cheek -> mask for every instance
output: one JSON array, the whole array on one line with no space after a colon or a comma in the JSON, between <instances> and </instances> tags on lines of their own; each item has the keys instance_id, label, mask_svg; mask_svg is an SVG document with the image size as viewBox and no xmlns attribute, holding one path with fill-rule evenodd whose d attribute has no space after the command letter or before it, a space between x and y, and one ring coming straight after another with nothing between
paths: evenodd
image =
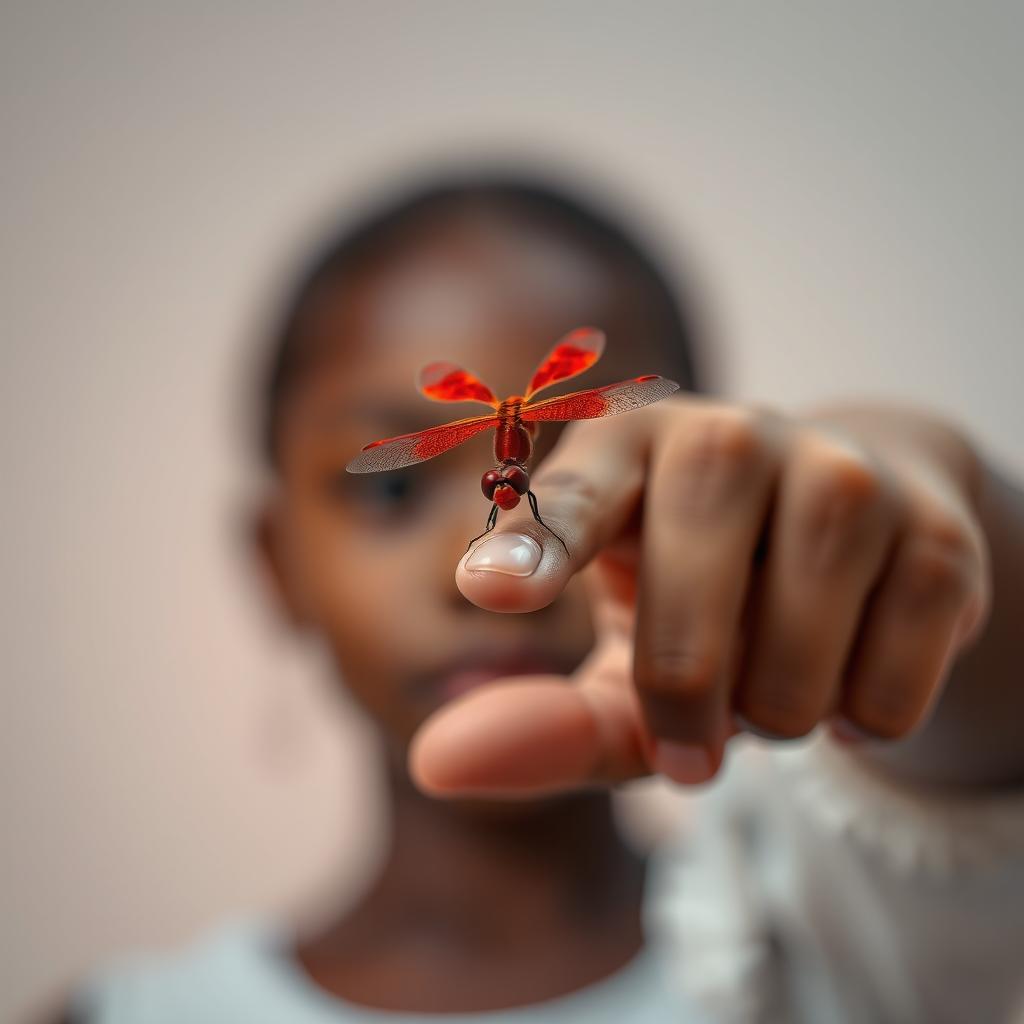
<instances>
[{"instance_id":1,"label":"cheek","mask_svg":"<svg viewBox=\"0 0 1024 1024\"><path fill-rule=\"evenodd\" d=\"M559 598L560 610L562 618L560 628L567 643L582 652L581 657L592 648L597 639L594 629L593 617L585 583L581 575L577 574L569 582Z\"/></svg>"},{"instance_id":2,"label":"cheek","mask_svg":"<svg viewBox=\"0 0 1024 1024\"><path fill-rule=\"evenodd\" d=\"M357 637L375 636L385 630L391 616L386 613L390 610L401 610L402 594L395 586L399 574L394 564L395 554L377 549L329 515L315 514L306 517L302 528L299 554L300 570L306 582L310 614L316 624L333 632L343 632Z\"/></svg>"},{"instance_id":3,"label":"cheek","mask_svg":"<svg viewBox=\"0 0 1024 1024\"><path fill-rule=\"evenodd\" d=\"M346 662L358 660L363 665L375 662L379 671L387 672L389 667L407 661L407 652L417 645L417 633L429 618L428 567L423 563L430 548L418 535L388 534L362 528L328 503L312 499L298 509L290 533L294 537L292 565L307 617L314 628L326 634L335 650Z\"/></svg>"},{"instance_id":4,"label":"cheek","mask_svg":"<svg viewBox=\"0 0 1024 1024\"><path fill-rule=\"evenodd\" d=\"M359 531L347 529L336 514L308 510L296 524L295 569L302 577L309 627L328 644L342 684L378 725L391 735L409 738L423 717L411 704L406 693L406 681L415 670L430 637L421 636L429 616L415 613L422 604L413 590L423 575L407 571L410 554L399 548L369 543Z\"/></svg>"}]
</instances>

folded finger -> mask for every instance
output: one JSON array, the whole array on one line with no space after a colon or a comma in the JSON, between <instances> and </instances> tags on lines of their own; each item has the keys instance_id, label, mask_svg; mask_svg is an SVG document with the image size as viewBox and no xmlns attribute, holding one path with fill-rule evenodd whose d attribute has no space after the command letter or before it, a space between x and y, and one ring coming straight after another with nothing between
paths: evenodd
<instances>
[{"instance_id":1,"label":"folded finger","mask_svg":"<svg viewBox=\"0 0 1024 1024\"><path fill-rule=\"evenodd\" d=\"M717 772L729 723L727 683L736 654L739 622L750 575L752 558L764 525L777 465L770 428L749 411L726 406L705 408L689 430L679 432L655 453L644 506L643 548L637 617L634 677L652 742L651 756L655 767L682 782L700 782Z\"/></svg>"},{"instance_id":2,"label":"folded finger","mask_svg":"<svg viewBox=\"0 0 1024 1024\"><path fill-rule=\"evenodd\" d=\"M936 697L963 635L960 623L984 600L980 551L976 535L956 512L946 513L933 509L908 527L899 543L869 609L862 632L848 667L838 710L844 720L866 735L890 739L905 736L923 720Z\"/></svg>"},{"instance_id":3,"label":"folded finger","mask_svg":"<svg viewBox=\"0 0 1024 1024\"><path fill-rule=\"evenodd\" d=\"M756 732L789 739L807 734L827 714L837 692L868 594L881 571L897 527L895 504L879 472L864 454L831 439L812 434L798 441L781 479L766 556L750 617L750 635L733 696L733 708Z\"/></svg>"}]
</instances>

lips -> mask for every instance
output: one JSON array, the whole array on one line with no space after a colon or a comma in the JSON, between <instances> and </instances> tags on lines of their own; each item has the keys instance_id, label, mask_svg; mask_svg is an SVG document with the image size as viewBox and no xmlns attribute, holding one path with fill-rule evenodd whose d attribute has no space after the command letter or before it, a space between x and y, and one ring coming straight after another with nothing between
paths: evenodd
<instances>
[{"instance_id":1,"label":"lips","mask_svg":"<svg viewBox=\"0 0 1024 1024\"><path fill-rule=\"evenodd\" d=\"M543 652L518 650L510 652L483 654L460 659L428 677L428 689L436 700L447 702L490 682L507 677L535 675L567 675L576 667L576 663L571 663L564 657L559 657Z\"/></svg>"},{"instance_id":2,"label":"lips","mask_svg":"<svg viewBox=\"0 0 1024 1024\"><path fill-rule=\"evenodd\" d=\"M438 689L439 694L444 701L452 700L467 692L504 675L521 673L500 673L491 669L463 669L452 673L444 677Z\"/></svg>"}]
</instances>

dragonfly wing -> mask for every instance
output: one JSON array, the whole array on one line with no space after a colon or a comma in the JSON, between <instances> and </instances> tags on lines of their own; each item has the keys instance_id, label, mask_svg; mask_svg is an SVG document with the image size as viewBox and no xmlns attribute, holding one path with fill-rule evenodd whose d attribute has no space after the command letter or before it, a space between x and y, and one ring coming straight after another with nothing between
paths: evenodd
<instances>
[{"instance_id":1,"label":"dragonfly wing","mask_svg":"<svg viewBox=\"0 0 1024 1024\"><path fill-rule=\"evenodd\" d=\"M458 365L448 362L434 362L422 368L419 373L417 383L420 392L428 398L439 401L479 401L497 408L500 403L489 387L473 374Z\"/></svg>"},{"instance_id":2,"label":"dragonfly wing","mask_svg":"<svg viewBox=\"0 0 1024 1024\"><path fill-rule=\"evenodd\" d=\"M484 430L496 427L500 420L492 415L464 419L413 433L371 442L345 468L352 473L365 473L400 469L435 457L464 442Z\"/></svg>"},{"instance_id":3,"label":"dragonfly wing","mask_svg":"<svg viewBox=\"0 0 1024 1024\"><path fill-rule=\"evenodd\" d=\"M525 395L527 399L540 390L550 385L580 374L595 364L601 356L605 343L605 334L596 328L582 327L572 331L561 339L552 349L538 367L529 384Z\"/></svg>"},{"instance_id":4,"label":"dragonfly wing","mask_svg":"<svg viewBox=\"0 0 1024 1024\"><path fill-rule=\"evenodd\" d=\"M633 379L549 399L523 406L519 412L520 419L526 422L535 421L560 421L597 418L624 413L656 402L670 395L680 388L678 383L657 375L648 375Z\"/></svg>"}]
</instances>

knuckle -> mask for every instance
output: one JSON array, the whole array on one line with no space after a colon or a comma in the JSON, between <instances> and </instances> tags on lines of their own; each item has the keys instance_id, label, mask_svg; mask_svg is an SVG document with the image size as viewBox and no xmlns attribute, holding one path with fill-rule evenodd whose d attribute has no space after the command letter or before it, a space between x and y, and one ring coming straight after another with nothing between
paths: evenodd
<instances>
[{"instance_id":1,"label":"knuckle","mask_svg":"<svg viewBox=\"0 0 1024 1024\"><path fill-rule=\"evenodd\" d=\"M920 542L931 548L941 551L952 560L966 564L972 561L975 555L975 547L974 540L964 521L947 512L932 512L920 518L916 525L915 533Z\"/></svg>"},{"instance_id":2,"label":"knuckle","mask_svg":"<svg viewBox=\"0 0 1024 1024\"><path fill-rule=\"evenodd\" d=\"M718 660L708 655L702 655L692 651L676 649L664 649L651 652L637 668L637 687L652 697L680 700L694 700L708 697L714 689L719 673Z\"/></svg>"},{"instance_id":3,"label":"knuckle","mask_svg":"<svg viewBox=\"0 0 1024 1024\"><path fill-rule=\"evenodd\" d=\"M854 453L834 448L816 456L808 470L806 513L809 527L813 530L855 530L864 519L880 512L884 502L884 489L879 475L867 460Z\"/></svg>"},{"instance_id":4,"label":"knuckle","mask_svg":"<svg viewBox=\"0 0 1024 1024\"><path fill-rule=\"evenodd\" d=\"M690 461L700 466L720 465L730 468L742 469L748 467L762 455L764 447L757 414L752 410L737 406L718 408L705 414L697 424L693 432L690 448Z\"/></svg>"},{"instance_id":5,"label":"knuckle","mask_svg":"<svg viewBox=\"0 0 1024 1024\"><path fill-rule=\"evenodd\" d=\"M759 475L759 468L764 464L767 454L766 441L760 433L756 414L744 408L729 406L704 412L671 442L659 467L657 478L667 513L685 519L702 519L716 515Z\"/></svg>"},{"instance_id":6,"label":"knuckle","mask_svg":"<svg viewBox=\"0 0 1024 1024\"><path fill-rule=\"evenodd\" d=\"M906 542L896 573L900 591L905 601L914 606L935 606L965 600L971 589L973 574L973 543L961 525L951 520L934 519L923 527L919 527Z\"/></svg>"},{"instance_id":7,"label":"knuckle","mask_svg":"<svg viewBox=\"0 0 1024 1024\"><path fill-rule=\"evenodd\" d=\"M602 497L601 491L591 478L578 470L563 466L544 467L543 463L532 476L533 489L541 488L557 490L559 498L568 498L581 505L590 506L596 505Z\"/></svg>"}]
</instances>

